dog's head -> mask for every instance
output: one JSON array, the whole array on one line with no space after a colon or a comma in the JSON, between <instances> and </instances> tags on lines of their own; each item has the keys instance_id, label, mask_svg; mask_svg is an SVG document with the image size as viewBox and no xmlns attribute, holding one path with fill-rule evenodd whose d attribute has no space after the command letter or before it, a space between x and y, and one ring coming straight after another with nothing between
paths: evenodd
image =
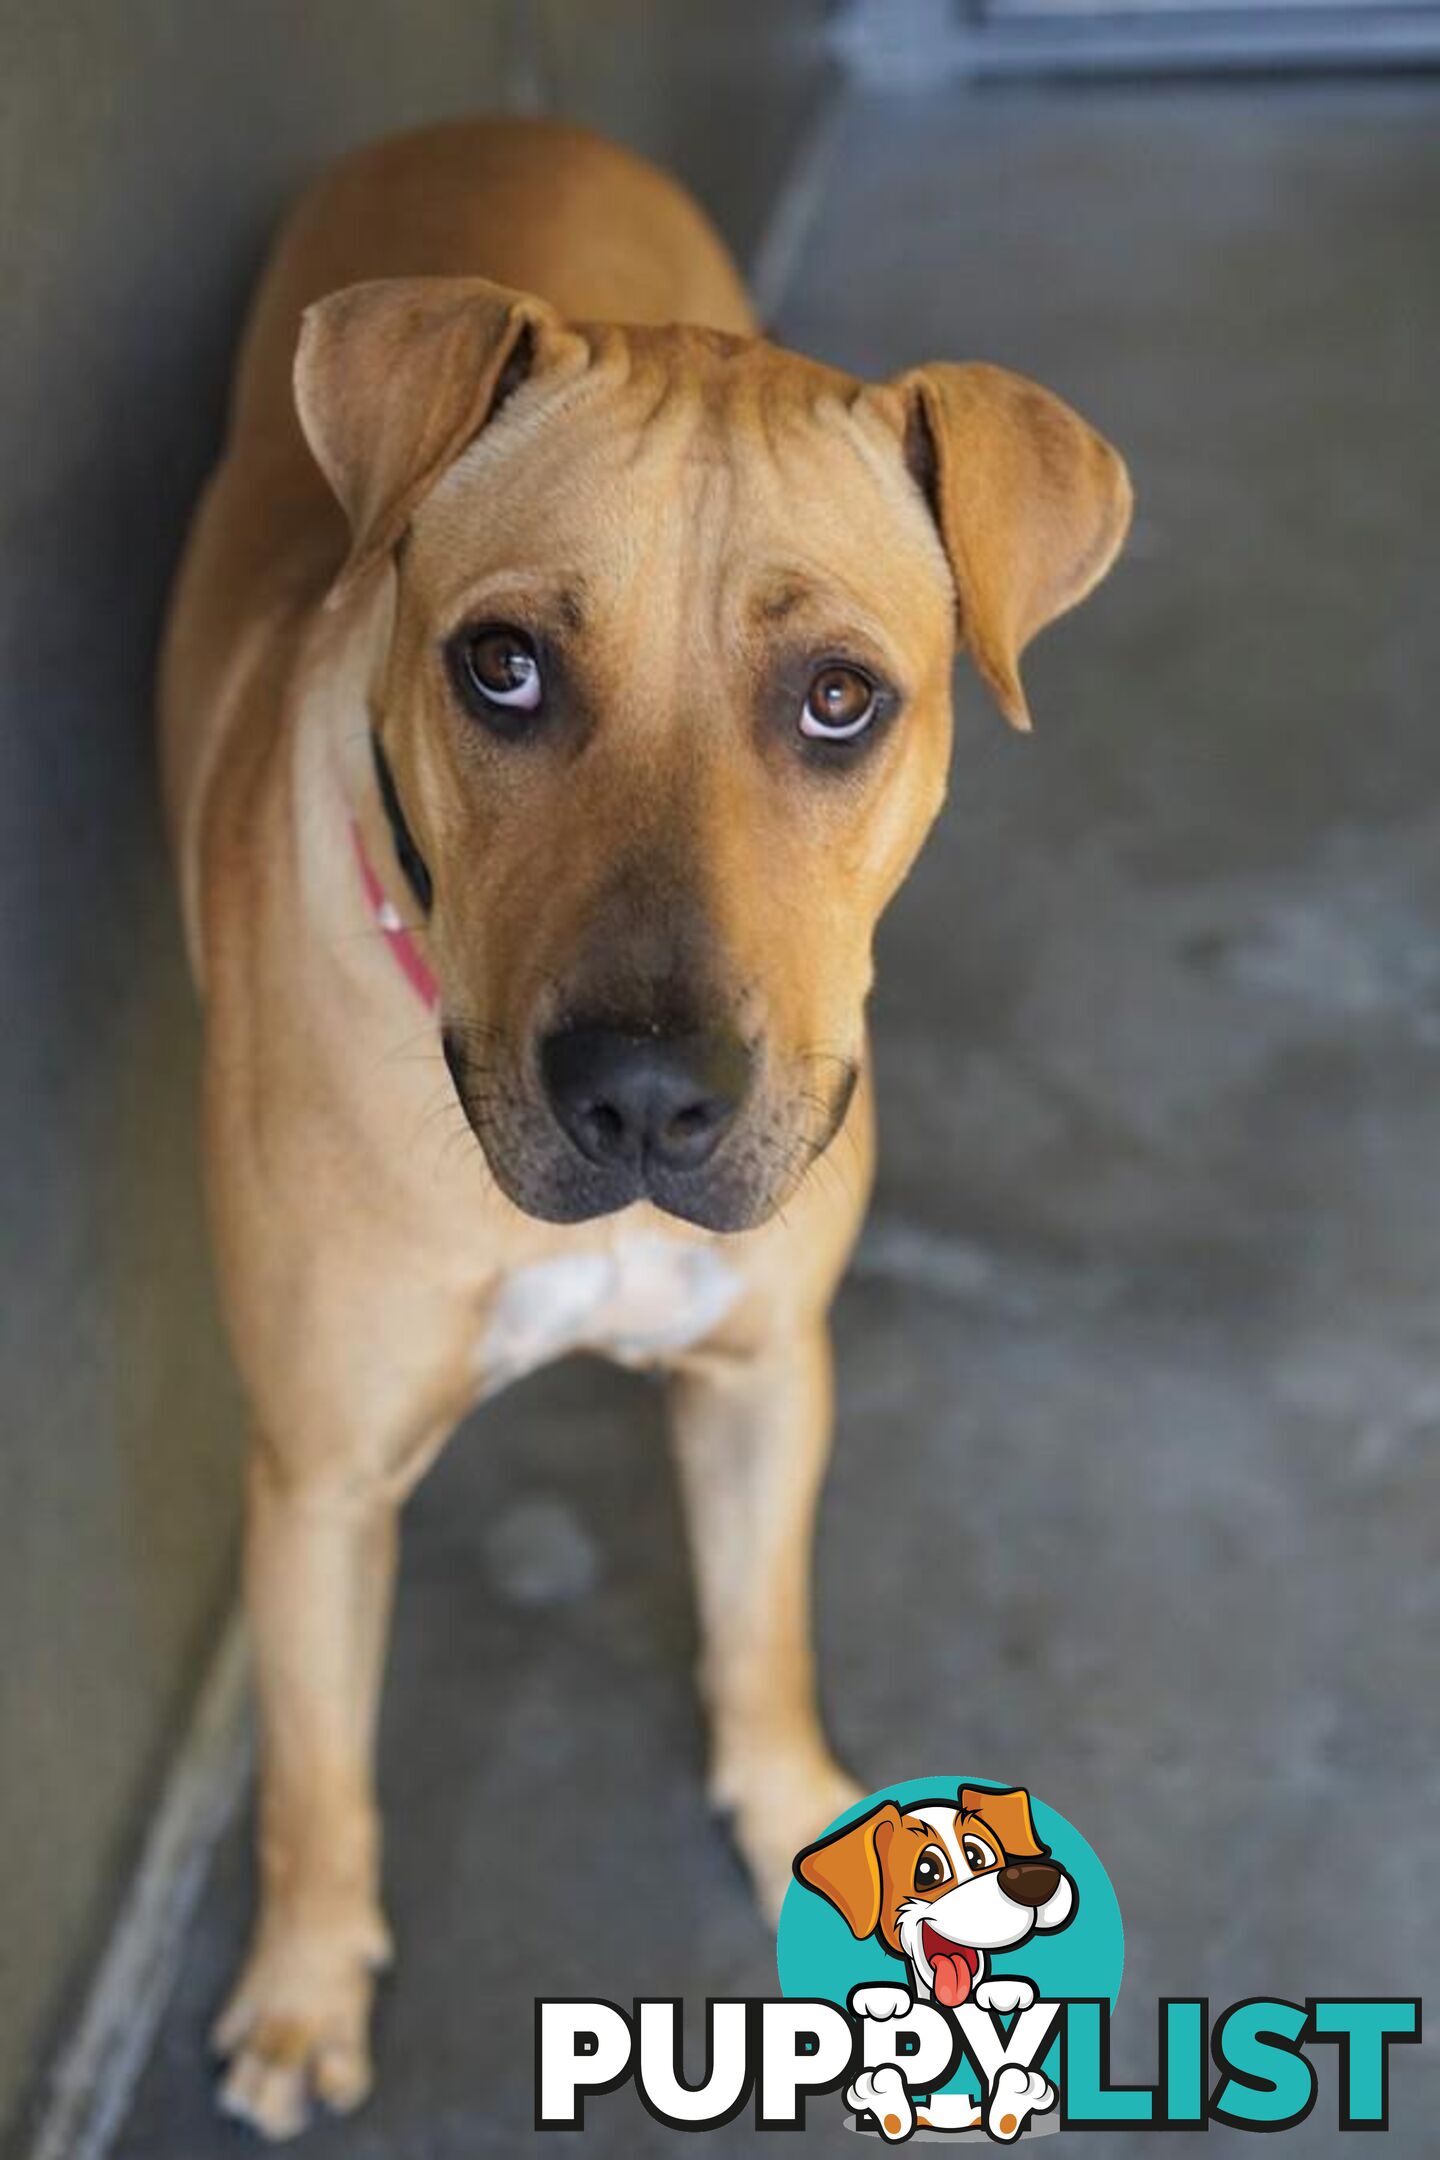
<instances>
[{"instance_id":1,"label":"dog's head","mask_svg":"<svg viewBox=\"0 0 1440 2160\"><path fill-rule=\"evenodd\" d=\"M1077 1907L1074 1883L1036 1836L1027 1792L1022 1788L996 1792L962 1786L958 1802L927 1802L902 1810L890 1801L803 1851L794 1862L796 1877L835 1905L858 1940L875 1934L893 1954L909 1961L924 1991L949 2008L963 2003L985 1971L987 1953L1017 1947L1037 1931L1049 1932L1067 1925Z\"/></svg>"},{"instance_id":2,"label":"dog's head","mask_svg":"<svg viewBox=\"0 0 1440 2160\"><path fill-rule=\"evenodd\" d=\"M1086 593L1113 561L1128 522L1129 488L1120 458L1068 408L1039 388L992 367L935 365L874 387L766 344L695 329L567 326L541 303L478 280L410 280L347 288L308 311L296 364L297 401L309 443L349 518L352 546L335 598L378 613L371 704L378 774L402 862L426 917L447 1057L460 1097L499 1184L522 1209L551 1221L578 1221L642 1200L714 1230L747 1229L773 1212L842 1125L861 1058L873 928L918 850L944 794L956 631L1012 724L1029 726L1017 661L1029 637Z\"/></svg>"}]
</instances>

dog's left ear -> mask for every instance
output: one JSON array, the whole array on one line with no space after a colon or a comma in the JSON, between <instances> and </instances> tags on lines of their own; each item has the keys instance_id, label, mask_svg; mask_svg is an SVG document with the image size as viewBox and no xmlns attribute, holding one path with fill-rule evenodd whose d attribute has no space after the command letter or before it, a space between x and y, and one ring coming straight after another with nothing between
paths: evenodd
<instances>
[{"instance_id":1,"label":"dog's left ear","mask_svg":"<svg viewBox=\"0 0 1440 2160\"><path fill-rule=\"evenodd\" d=\"M1117 452L1070 407L1037 384L1001 368L977 363L925 365L863 394L899 429L908 465L930 504L955 582L961 640L1005 716L1018 730L1029 731L1031 719L1017 664L1028 642L1048 623L1083 599L1111 567L1128 529L1133 498L1126 467Z\"/></svg>"},{"instance_id":2,"label":"dog's left ear","mask_svg":"<svg viewBox=\"0 0 1440 2160\"><path fill-rule=\"evenodd\" d=\"M294 368L295 402L307 441L349 520L353 546L331 596L337 599L394 547L424 495L541 359L564 341L579 344L544 302L479 278L405 278L350 285L311 305L304 313Z\"/></svg>"},{"instance_id":3,"label":"dog's left ear","mask_svg":"<svg viewBox=\"0 0 1440 2160\"><path fill-rule=\"evenodd\" d=\"M1000 1791L961 1787L959 1797L962 1810L979 1814L1001 1841L1006 1859L1044 1857L1049 1849L1038 1840L1032 1816L1028 1791L1022 1787Z\"/></svg>"}]
</instances>

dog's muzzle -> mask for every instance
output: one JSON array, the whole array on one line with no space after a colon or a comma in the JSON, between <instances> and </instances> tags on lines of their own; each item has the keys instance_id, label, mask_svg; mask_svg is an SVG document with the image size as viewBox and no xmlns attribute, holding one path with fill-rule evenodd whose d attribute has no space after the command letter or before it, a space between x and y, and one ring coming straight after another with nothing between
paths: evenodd
<instances>
[{"instance_id":1,"label":"dog's muzzle","mask_svg":"<svg viewBox=\"0 0 1440 2160\"><path fill-rule=\"evenodd\" d=\"M613 1213L643 1201L704 1228L727 1231L749 1228L769 1210L764 1158L737 1129L752 1094L757 1058L738 1036L717 1032L675 1032L586 1021L567 1024L542 1036L533 1047L530 1086L500 1090L471 1062L458 1032L442 1030L444 1050L461 1102L501 1186L518 1206L545 1221L575 1222Z\"/></svg>"},{"instance_id":2,"label":"dog's muzzle","mask_svg":"<svg viewBox=\"0 0 1440 2160\"><path fill-rule=\"evenodd\" d=\"M724 1233L748 1230L767 1220L838 1131L853 1092L856 1070L844 1066L815 1123L815 1094L799 1089L767 1095L763 1080L766 1047L726 1028L681 1028L574 1018L537 1036L527 1054L512 1062L478 1039L472 1052L465 1030L442 1024L442 1044L458 1097L498 1184L517 1207L543 1221L575 1224L645 1203L703 1229Z\"/></svg>"}]
</instances>

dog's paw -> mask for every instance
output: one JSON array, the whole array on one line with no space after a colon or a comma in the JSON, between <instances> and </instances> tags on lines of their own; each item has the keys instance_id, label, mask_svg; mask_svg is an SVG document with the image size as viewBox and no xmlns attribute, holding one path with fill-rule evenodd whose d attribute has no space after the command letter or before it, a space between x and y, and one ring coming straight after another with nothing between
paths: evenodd
<instances>
[{"instance_id":1,"label":"dog's paw","mask_svg":"<svg viewBox=\"0 0 1440 2160\"><path fill-rule=\"evenodd\" d=\"M862 2072L845 2091L846 2102L856 2114L871 2113L875 2118L886 2141L897 2142L909 2137L915 2126L915 2110L898 2067L892 2064L884 2064L871 2071Z\"/></svg>"},{"instance_id":2,"label":"dog's paw","mask_svg":"<svg viewBox=\"0 0 1440 2160\"><path fill-rule=\"evenodd\" d=\"M903 1986L873 1983L859 1986L852 1991L849 2000L850 2009L856 2017L873 2020L884 2021L908 2016L913 2006L911 1996Z\"/></svg>"},{"instance_id":3,"label":"dog's paw","mask_svg":"<svg viewBox=\"0 0 1440 2160\"><path fill-rule=\"evenodd\" d=\"M863 1790L822 1750L806 1751L800 1755L757 1754L717 1772L710 1785L714 1804L732 1813L733 1834L767 1919L775 1925L785 1895L793 1879L792 1866L796 1854L821 1834L835 1817L863 1797Z\"/></svg>"},{"instance_id":4,"label":"dog's paw","mask_svg":"<svg viewBox=\"0 0 1440 2160\"><path fill-rule=\"evenodd\" d=\"M973 1999L978 2007L993 2012L1008 2014L1028 2009L1036 2000L1036 1989L1028 1979L1018 1976L998 1976L982 1982L974 1989Z\"/></svg>"},{"instance_id":5,"label":"dog's paw","mask_svg":"<svg viewBox=\"0 0 1440 2160\"><path fill-rule=\"evenodd\" d=\"M985 2127L992 2138L1008 2142L1019 2136L1032 2115L1046 2112L1055 2105L1056 2091L1042 2073L1007 2063L997 2073L986 2110Z\"/></svg>"},{"instance_id":6,"label":"dog's paw","mask_svg":"<svg viewBox=\"0 0 1440 2160\"><path fill-rule=\"evenodd\" d=\"M218 2094L219 2107L273 2141L295 2137L307 2123L315 2098L335 2112L348 2113L365 2101L373 2083L368 2031L375 1970L388 1959L388 1946L381 1931L360 1951L352 1939L306 1929L264 1929L213 2031L211 2045L226 2065Z\"/></svg>"}]
</instances>

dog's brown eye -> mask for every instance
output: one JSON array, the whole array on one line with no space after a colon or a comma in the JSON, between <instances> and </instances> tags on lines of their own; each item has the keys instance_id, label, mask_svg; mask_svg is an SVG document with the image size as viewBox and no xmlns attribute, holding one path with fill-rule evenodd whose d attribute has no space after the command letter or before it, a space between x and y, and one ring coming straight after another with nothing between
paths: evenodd
<instances>
[{"instance_id":1,"label":"dog's brown eye","mask_svg":"<svg viewBox=\"0 0 1440 2160\"><path fill-rule=\"evenodd\" d=\"M465 690L486 704L510 711L531 712L539 708L542 692L541 669L532 643L522 632L503 626L486 626L464 633L458 643L457 656Z\"/></svg>"},{"instance_id":2,"label":"dog's brown eye","mask_svg":"<svg viewBox=\"0 0 1440 2160\"><path fill-rule=\"evenodd\" d=\"M948 1861L939 1847L928 1846L921 1854L916 1864L914 1886L917 1891L925 1891L937 1888L950 1879L951 1871Z\"/></svg>"},{"instance_id":3,"label":"dog's brown eye","mask_svg":"<svg viewBox=\"0 0 1440 2160\"><path fill-rule=\"evenodd\" d=\"M972 1836L964 1839L962 1848L967 1865L975 1872L981 1872L995 1865L995 1855L983 1841Z\"/></svg>"},{"instance_id":4,"label":"dog's brown eye","mask_svg":"<svg viewBox=\"0 0 1440 2160\"><path fill-rule=\"evenodd\" d=\"M801 732L811 738L835 740L851 739L861 734L874 718L877 703L876 686L861 670L845 665L834 664L821 669L812 680L801 715Z\"/></svg>"}]
</instances>

